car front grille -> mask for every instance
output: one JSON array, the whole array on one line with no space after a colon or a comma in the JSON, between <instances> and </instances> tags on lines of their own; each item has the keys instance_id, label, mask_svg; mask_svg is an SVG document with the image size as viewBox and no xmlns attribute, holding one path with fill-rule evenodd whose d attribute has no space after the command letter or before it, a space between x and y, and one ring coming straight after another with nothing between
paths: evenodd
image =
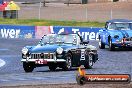
<instances>
[{"instance_id":1,"label":"car front grille","mask_svg":"<svg viewBox=\"0 0 132 88\"><path fill-rule=\"evenodd\" d=\"M132 37L130 38L126 38L126 41L132 41Z\"/></svg>"},{"instance_id":2,"label":"car front grille","mask_svg":"<svg viewBox=\"0 0 132 88\"><path fill-rule=\"evenodd\" d=\"M31 54L31 58L34 59L53 59L54 57L54 53L42 53L40 54Z\"/></svg>"}]
</instances>

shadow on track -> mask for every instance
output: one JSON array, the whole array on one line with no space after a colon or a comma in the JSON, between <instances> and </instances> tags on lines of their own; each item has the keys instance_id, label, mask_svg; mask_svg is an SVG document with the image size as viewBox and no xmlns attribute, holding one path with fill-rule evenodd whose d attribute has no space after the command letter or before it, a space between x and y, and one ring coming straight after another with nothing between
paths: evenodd
<instances>
[{"instance_id":1,"label":"shadow on track","mask_svg":"<svg viewBox=\"0 0 132 88\"><path fill-rule=\"evenodd\" d=\"M116 49L110 52L122 51L132 51L132 48L114 48ZM102 50L109 51L109 49L107 48L105 49L100 49Z\"/></svg>"},{"instance_id":2,"label":"shadow on track","mask_svg":"<svg viewBox=\"0 0 132 88\"><path fill-rule=\"evenodd\" d=\"M54 71L47 70L43 71L35 71L38 72L63 72L66 70L61 69L57 69ZM67 70L66 72L68 72L69 71L69 72L73 71L77 71L79 69L77 68L72 68L71 70Z\"/></svg>"}]
</instances>

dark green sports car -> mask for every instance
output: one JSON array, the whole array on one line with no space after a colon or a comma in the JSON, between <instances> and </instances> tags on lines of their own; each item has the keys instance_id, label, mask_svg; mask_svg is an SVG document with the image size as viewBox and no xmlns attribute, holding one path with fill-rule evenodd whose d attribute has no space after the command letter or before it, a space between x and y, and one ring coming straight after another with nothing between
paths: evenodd
<instances>
[{"instance_id":1,"label":"dark green sports car","mask_svg":"<svg viewBox=\"0 0 132 88\"><path fill-rule=\"evenodd\" d=\"M55 70L58 67L62 68L64 70L69 70L73 67L77 67L81 65L84 65L85 68L92 68L93 64L94 63L98 60L98 56L96 47L88 44L90 42L86 41L82 41L84 40L77 34L47 34L49 35L44 35L38 44L39 45L33 46L27 46L22 49L22 57L23 67L26 73L27 72L31 72L35 69L34 68L41 66L49 66L50 71L51 70Z\"/></svg>"}]
</instances>

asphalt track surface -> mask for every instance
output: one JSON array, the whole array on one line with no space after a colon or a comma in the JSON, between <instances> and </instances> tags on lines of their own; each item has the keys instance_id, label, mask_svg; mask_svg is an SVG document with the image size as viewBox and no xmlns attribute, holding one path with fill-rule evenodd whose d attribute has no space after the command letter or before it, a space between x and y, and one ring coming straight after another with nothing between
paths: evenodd
<instances>
[{"instance_id":1,"label":"asphalt track surface","mask_svg":"<svg viewBox=\"0 0 132 88\"><path fill-rule=\"evenodd\" d=\"M42 84L63 84L72 83L76 83L75 77L77 72L77 68L74 68L70 71L63 71L60 69L55 70L57 71L51 71L47 68L49 67L43 67L35 68L35 70L31 73L25 73L22 66L22 63L20 62L21 58L21 48L27 45L35 45L37 44L39 40L33 39L0 39L0 61L4 61L5 63L5 65L1 65L0 70L0 86L10 86L23 85ZM129 49L125 50L124 49L113 51L108 51L108 49L103 49L105 50L98 49L99 59L99 61L98 62L94 64L93 69L89 69L85 71L89 74L131 74L132 76L132 59L131 54L132 56L132 50ZM97 48L98 46L98 42L96 41L90 41L90 44L95 45Z\"/></svg>"}]
</instances>

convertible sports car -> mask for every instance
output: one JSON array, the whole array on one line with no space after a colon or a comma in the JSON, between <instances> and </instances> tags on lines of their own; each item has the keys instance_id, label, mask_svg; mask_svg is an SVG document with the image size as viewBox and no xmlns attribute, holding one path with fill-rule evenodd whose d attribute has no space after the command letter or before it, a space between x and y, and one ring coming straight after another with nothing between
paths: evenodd
<instances>
[{"instance_id":1,"label":"convertible sports car","mask_svg":"<svg viewBox=\"0 0 132 88\"><path fill-rule=\"evenodd\" d=\"M99 34L99 47L100 49L104 49L106 44L107 46L108 44L109 48L110 51L115 50L115 47L122 48L131 48L132 46L132 20L120 19L112 19L114 20L110 20L106 22L105 27Z\"/></svg>"},{"instance_id":2,"label":"convertible sports car","mask_svg":"<svg viewBox=\"0 0 132 88\"><path fill-rule=\"evenodd\" d=\"M88 44L88 41L83 41L81 37L77 34L47 34L49 35L44 35L40 41L38 45L34 46L27 46L22 49L22 57L23 67L26 73L27 72L31 72L33 71L35 67L44 66L49 66L50 71L51 70L55 70L58 67L62 68L64 70L69 70L73 67L77 67L81 65L84 65L85 68L92 68L93 64L94 63L98 60L98 56L96 47Z\"/></svg>"}]
</instances>

